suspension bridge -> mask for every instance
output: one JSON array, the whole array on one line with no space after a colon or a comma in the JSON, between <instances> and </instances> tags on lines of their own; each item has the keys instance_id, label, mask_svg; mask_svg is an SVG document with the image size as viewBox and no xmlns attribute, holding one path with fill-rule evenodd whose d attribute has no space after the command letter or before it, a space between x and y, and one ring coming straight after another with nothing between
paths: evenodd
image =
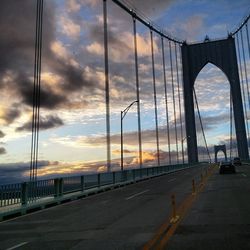
<instances>
[{"instance_id":1,"label":"suspension bridge","mask_svg":"<svg viewBox=\"0 0 250 250\"><path fill-rule=\"evenodd\" d=\"M105 172L75 176L58 177L44 180L39 178L39 138L41 119L40 111L43 91L41 78L42 72L42 58L44 11L44 0L37 0L36 10L34 67L32 99L32 113L29 181L25 182L0 185L0 249L169 249L250 249L248 239L250 234L249 199L246 193L249 188L249 113L250 109L249 74L250 63L249 16L245 17L239 26L221 39L211 39L206 35L203 41L190 43L174 37L156 25L125 0L102 0L103 47L106 124L106 157ZM136 98L121 113L120 170L113 169L112 160L112 136L111 132L112 114L110 106L111 90L110 64L112 40L111 29L109 22L108 9L111 2L130 18L133 41L134 93ZM221 70L227 78L230 86L229 115L229 139L224 145L209 145L204 122L195 87L195 82L200 72L207 64L212 64ZM143 130L142 107L143 96L141 91L143 82L140 73L140 56L138 48L138 30L142 27L148 32L150 49L150 73L151 89L154 117L155 164L147 166L143 159ZM137 164L135 168L124 167L124 156L123 120L132 105L136 106L137 122ZM218 166L214 162L217 158L218 151L222 151L229 160L239 156L244 165L238 167L236 175L224 176L218 175ZM157 89L160 74L164 100L164 126L159 125L159 101ZM162 143L167 150L163 158ZM156 45L159 50L156 57ZM164 130L164 140L161 138Z\"/></svg>"}]
</instances>

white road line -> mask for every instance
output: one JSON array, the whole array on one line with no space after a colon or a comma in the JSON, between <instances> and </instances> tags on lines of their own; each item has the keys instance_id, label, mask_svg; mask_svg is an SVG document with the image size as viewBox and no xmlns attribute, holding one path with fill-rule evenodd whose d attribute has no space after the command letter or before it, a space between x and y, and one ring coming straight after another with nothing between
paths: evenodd
<instances>
[{"instance_id":1,"label":"white road line","mask_svg":"<svg viewBox=\"0 0 250 250\"><path fill-rule=\"evenodd\" d=\"M144 190L146 191L141 191L143 192L138 193L124 199L128 200L140 195L145 193L149 191L150 190Z\"/></svg>"},{"instance_id":2,"label":"white road line","mask_svg":"<svg viewBox=\"0 0 250 250\"><path fill-rule=\"evenodd\" d=\"M22 246L28 243L29 242L23 242L19 244L14 246L7 249L5 250L12 250Z\"/></svg>"},{"instance_id":3,"label":"white road line","mask_svg":"<svg viewBox=\"0 0 250 250\"><path fill-rule=\"evenodd\" d=\"M177 179L175 178L170 179L168 182L171 182Z\"/></svg>"}]
</instances>

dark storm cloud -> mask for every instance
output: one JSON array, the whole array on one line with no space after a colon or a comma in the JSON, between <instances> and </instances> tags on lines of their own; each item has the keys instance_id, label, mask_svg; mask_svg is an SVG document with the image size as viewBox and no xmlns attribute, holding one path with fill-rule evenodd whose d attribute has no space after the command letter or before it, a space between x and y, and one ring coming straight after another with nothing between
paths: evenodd
<instances>
[{"instance_id":1,"label":"dark storm cloud","mask_svg":"<svg viewBox=\"0 0 250 250\"><path fill-rule=\"evenodd\" d=\"M0 138L3 138L5 135L0 129Z\"/></svg>"},{"instance_id":2,"label":"dark storm cloud","mask_svg":"<svg viewBox=\"0 0 250 250\"><path fill-rule=\"evenodd\" d=\"M24 104L33 107L33 83L30 81L33 75L34 65L35 39L36 1L32 0L25 0L21 1L15 0L1 0L0 17L0 31L2 35L0 41L0 87L4 87L16 91L17 96L21 97ZM56 91L42 81L41 86L41 107L48 109L54 109L62 106L67 107L69 96L72 92L80 91L84 86L91 89L99 85L96 82L88 80L84 74L83 69L70 63L71 58L66 59L58 57L51 49L52 42L55 42L55 7L52 1L44 1L44 8L43 31L42 58L42 69L48 70L62 78L62 82L58 85L53 87L60 91ZM20 111L11 109L4 119L9 123L20 115ZM14 79L7 85L1 80L7 72L15 72L11 75ZM13 20L16 23L13 25Z\"/></svg>"},{"instance_id":3,"label":"dark storm cloud","mask_svg":"<svg viewBox=\"0 0 250 250\"><path fill-rule=\"evenodd\" d=\"M4 120L6 124L10 124L17 118L21 115L21 111L14 105L12 105L14 106L6 110L5 111L0 117L0 118Z\"/></svg>"},{"instance_id":4,"label":"dark storm cloud","mask_svg":"<svg viewBox=\"0 0 250 250\"><path fill-rule=\"evenodd\" d=\"M90 39L95 41L101 44L103 44L103 40L104 34L103 26L101 24L97 25L96 24L91 26L90 27L89 31ZM110 29L108 31L108 42L110 46L119 45L120 47L120 49L126 48L130 48L129 47L126 43L126 41L121 40L117 34L118 33L116 33Z\"/></svg>"},{"instance_id":5,"label":"dark storm cloud","mask_svg":"<svg viewBox=\"0 0 250 250\"><path fill-rule=\"evenodd\" d=\"M57 116L52 116L53 115L49 116L43 117L40 118L39 129L44 130L50 129L56 127L62 126L64 124L62 120ZM30 121L24 124L20 127L16 128L17 133L18 132L25 131L31 131L32 129L32 121Z\"/></svg>"},{"instance_id":6,"label":"dark storm cloud","mask_svg":"<svg viewBox=\"0 0 250 250\"><path fill-rule=\"evenodd\" d=\"M24 181L28 181L29 177L30 176L26 174L30 172L30 162L15 162L17 163L12 163L0 164L0 183L2 184L15 183L19 183ZM49 165L51 163L48 161L38 161L38 169L41 169Z\"/></svg>"},{"instance_id":7,"label":"dark storm cloud","mask_svg":"<svg viewBox=\"0 0 250 250\"><path fill-rule=\"evenodd\" d=\"M1 147L0 148L0 155L6 154L7 153L5 148Z\"/></svg>"},{"instance_id":8,"label":"dark storm cloud","mask_svg":"<svg viewBox=\"0 0 250 250\"><path fill-rule=\"evenodd\" d=\"M65 96L57 94L49 87L47 86L41 86L40 93L40 106L49 109L53 109L59 106L63 103L67 101L66 100ZM19 77L20 82L18 86L19 92L25 104L30 106L33 107L33 85L31 81L27 78L24 77L21 81L21 77Z\"/></svg>"},{"instance_id":9,"label":"dark storm cloud","mask_svg":"<svg viewBox=\"0 0 250 250\"><path fill-rule=\"evenodd\" d=\"M86 87L91 88L96 86L98 84L93 81L89 81L91 80L87 79L84 73L84 70L79 67L75 66L74 66L64 61L58 61L56 65L54 64L55 69L57 73L61 76L63 80L62 89L65 93L65 94L80 90L83 88L81 87Z\"/></svg>"},{"instance_id":10,"label":"dark storm cloud","mask_svg":"<svg viewBox=\"0 0 250 250\"><path fill-rule=\"evenodd\" d=\"M22 71L33 70L34 57L35 35L36 6L36 1L32 0L25 0L21 1L13 0L1 0L0 17L0 30L1 34L0 45L0 52L1 56L0 63L0 74L5 72L7 70ZM50 46L49 41L54 39L54 10L53 1L45 1L44 7L43 34L43 54L49 54L50 51L49 46Z\"/></svg>"}]
</instances>

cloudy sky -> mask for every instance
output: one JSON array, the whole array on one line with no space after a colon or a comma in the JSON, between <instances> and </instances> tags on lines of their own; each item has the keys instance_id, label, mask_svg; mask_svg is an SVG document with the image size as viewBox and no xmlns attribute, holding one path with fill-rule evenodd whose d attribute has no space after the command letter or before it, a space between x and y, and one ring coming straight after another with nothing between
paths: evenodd
<instances>
[{"instance_id":1,"label":"cloudy sky","mask_svg":"<svg viewBox=\"0 0 250 250\"><path fill-rule=\"evenodd\" d=\"M105 128L105 89L103 43L102 0L44 0L43 44L42 49L41 98L39 147L39 176L44 178L56 174L76 174L86 171L105 171L106 149ZM19 179L29 175L29 162L30 158L32 103L34 60L36 0L0 0L0 29L1 33L0 46L0 87L1 91L0 112L0 182ZM249 0L219 0L215 1L203 0L198 1L190 0L131 0L126 2L138 12L172 36L189 42L202 41L207 34L211 39L226 37L228 32L233 31L247 14L250 7ZM120 145L120 112L136 99L132 18L110 0L108 0L109 48L111 122L111 144L113 169L119 169ZM209 146L227 141L229 137L229 86L226 76L217 68L208 64L198 76L195 85L197 96L204 121L204 125ZM150 34L149 30L138 23L137 32L142 123L142 136L143 160L145 165L156 165L155 123L154 118ZM161 160L163 164L168 162L165 105L160 38L154 33L154 46ZM138 162L137 110L135 104L124 119L124 135L125 163L127 167L136 167ZM166 71L170 126L170 139L172 155L176 160L175 134L173 106L168 40L165 44L166 60ZM175 85L175 97L176 103L178 142L185 141L185 130L182 139L181 134L180 118L184 119L179 110L177 86ZM177 47L177 65L181 68L179 47ZM198 133L198 143L200 147L204 146L204 141ZM177 85L176 73L174 69L174 81ZM198 132L201 128L197 125Z\"/></svg>"}]
</instances>

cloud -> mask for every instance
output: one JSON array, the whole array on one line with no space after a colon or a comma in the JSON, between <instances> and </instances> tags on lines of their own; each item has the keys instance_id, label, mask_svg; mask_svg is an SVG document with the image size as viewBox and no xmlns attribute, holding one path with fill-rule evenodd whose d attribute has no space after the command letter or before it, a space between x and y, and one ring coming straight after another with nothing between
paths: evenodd
<instances>
[{"instance_id":1,"label":"cloud","mask_svg":"<svg viewBox=\"0 0 250 250\"><path fill-rule=\"evenodd\" d=\"M0 129L0 138L3 138L5 135Z\"/></svg>"},{"instance_id":2,"label":"cloud","mask_svg":"<svg viewBox=\"0 0 250 250\"><path fill-rule=\"evenodd\" d=\"M26 0L20 3L13 0L9 1L5 0L1 2L0 19L0 30L4 35L0 42L0 51L1 55L0 68L0 88L4 89L5 93L11 94L12 100L16 99L20 99L19 108L6 108L5 112L1 115L1 119L7 124L11 123L24 112L24 105L33 108L33 87L34 49L35 43L34 39L35 29L34 31L35 24L36 2L32 0ZM79 65L63 43L55 39L56 28L55 15L55 7L53 3L45 1L44 6L44 19L42 61L42 75L51 74L54 78L50 78L42 79L41 86L41 107L47 109L69 108L77 106L72 102L78 98L70 98L70 95L76 93L80 96L80 92L84 87L93 92L95 88L99 87L99 83L96 78L88 79L86 71ZM68 27L63 31L74 32L70 35L75 35L80 29L70 29L76 26L64 20ZM15 16L16 23L15 28L11 23L10 17ZM25 16L20 10L24 10ZM58 79L55 83L54 79Z\"/></svg>"},{"instance_id":3,"label":"cloud","mask_svg":"<svg viewBox=\"0 0 250 250\"><path fill-rule=\"evenodd\" d=\"M80 10L81 6L81 4L76 0L69 0L66 2L67 6L66 4L68 12L76 12Z\"/></svg>"},{"instance_id":4,"label":"cloud","mask_svg":"<svg viewBox=\"0 0 250 250\"><path fill-rule=\"evenodd\" d=\"M72 39L76 39L79 38L81 29L79 24L77 24L71 20L71 19L64 16L62 17L61 18L60 22L62 29L62 31L61 32L66 35L70 38Z\"/></svg>"},{"instance_id":5,"label":"cloud","mask_svg":"<svg viewBox=\"0 0 250 250\"><path fill-rule=\"evenodd\" d=\"M132 0L130 1L133 6L142 13L146 15L147 17L155 19L157 16L158 18L160 14L161 16L166 10L174 1L175 0L168 0L164 1L160 0L146 0L148 1L140 0Z\"/></svg>"},{"instance_id":6,"label":"cloud","mask_svg":"<svg viewBox=\"0 0 250 250\"><path fill-rule=\"evenodd\" d=\"M10 0L1 0L0 17L0 30L2 34L5 34L1 37L0 46L1 61L0 64L0 74L8 69L19 70L23 70L30 66L31 71L33 69L34 55L34 40L36 13L36 1L30 0L20 1ZM50 1L46 1L44 5L44 27L50 27L43 30L43 55L48 53L47 41L52 40L54 35L53 32L55 26L54 17L54 4ZM13 16L15 19L15 26L13 26Z\"/></svg>"},{"instance_id":7,"label":"cloud","mask_svg":"<svg viewBox=\"0 0 250 250\"><path fill-rule=\"evenodd\" d=\"M1 184L18 183L29 180L30 162L17 162L13 163L1 163L0 166L0 182ZM38 161L38 169L42 169L42 168L51 164L51 162L47 161Z\"/></svg>"},{"instance_id":8,"label":"cloud","mask_svg":"<svg viewBox=\"0 0 250 250\"><path fill-rule=\"evenodd\" d=\"M69 52L68 51L64 46L62 42L58 41L55 41L51 42L51 47L50 47L52 52L53 52L55 56L61 59L65 60L69 60L70 56Z\"/></svg>"},{"instance_id":9,"label":"cloud","mask_svg":"<svg viewBox=\"0 0 250 250\"><path fill-rule=\"evenodd\" d=\"M40 118L39 129L44 130L45 130L61 126L64 124L63 122L58 116L54 116L50 115L51 116L41 117ZM17 133L18 132L25 131L29 131L29 133L32 129L32 121L30 121L24 124L20 127L16 128Z\"/></svg>"},{"instance_id":10,"label":"cloud","mask_svg":"<svg viewBox=\"0 0 250 250\"><path fill-rule=\"evenodd\" d=\"M53 109L59 106L64 102L66 101L66 100L65 96L55 93L50 87L42 85L40 91L40 106L49 109ZM25 77L21 82L21 77L19 77L19 81L20 81L18 86L19 92L23 101L23 103L31 107L33 107L33 85L31 81Z\"/></svg>"},{"instance_id":11,"label":"cloud","mask_svg":"<svg viewBox=\"0 0 250 250\"><path fill-rule=\"evenodd\" d=\"M51 138L51 142L69 146L70 147L80 148L101 147L105 147L106 143L106 135L96 135L94 136L77 136L55 137ZM215 116L204 117L202 118L203 126L205 133L212 130L218 126L222 123L229 122L227 113L223 113ZM145 149L148 148L156 148L156 134L155 129L147 129L142 131L141 135L142 137L142 145ZM133 148L138 146L138 131L133 131L124 133L124 146ZM159 126L159 131L160 145L166 145L167 141L167 130L166 125L162 125L164 126ZM176 142L174 122L173 120L170 124L170 128L169 132L170 136L170 144L175 146ZM115 134L111 134L111 144L114 146L120 146L120 133ZM179 117L177 120L177 135L178 143L181 143L182 138L180 138L181 132L181 127ZM198 116L196 118L196 125L197 133L201 133L201 128ZM129 149L124 148L124 152L128 154L134 153L136 152ZM118 150L114 150L113 153L117 155L121 152ZM185 131L183 131L184 135L185 137Z\"/></svg>"},{"instance_id":12,"label":"cloud","mask_svg":"<svg viewBox=\"0 0 250 250\"><path fill-rule=\"evenodd\" d=\"M87 51L89 52L100 56L103 55L104 51L104 50L103 46L99 43L95 41L94 42L86 47Z\"/></svg>"},{"instance_id":13,"label":"cloud","mask_svg":"<svg viewBox=\"0 0 250 250\"><path fill-rule=\"evenodd\" d=\"M89 6L94 7L98 5L99 3L100 5L100 1L98 0L78 0L78 2L82 4L84 6Z\"/></svg>"},{"instance_id":14,"label":"cloud","mask_svg":"<svg viewBox=\"0 0 250 250\"><path fill-rule=\"evenodd\" d=\"M134 55L134 37L131 32L123 31L115 31L111 29L108 32L109 52L110 54L109 59L115 62L124 62L124 60L128 60L130 56L133 57ZM99 25L95 24L95 25L90 26L89 34L92 41L92 43L85 48L89 52L100 56L104 54L103 47L103 28L101 24ZM151 40L149 32L145 35L137 33L137 47L138 55L142 57L151 56ZM153 41L154 51L155 55L159 53L159 49L155 37Z\"/></svg>"},{"instance_id":15,"label":"cloud","mask_svg":"<svg viewBox=\"0 0 250 250\"><path fill-rule=\"evenodd\" d=\"M196 41L197 37L203 35L204 35L205 25L204 21L205 17L204 15L195 14L193 15L186 17L188 18L178 19L174 24L173 22L172 27L169 28L171 33L174 34L179 34L177 35L179 39L187 40L188 42L192 42Z\"/></svg>"},{"instance_id":16,"label":"cloud","mask_svg":"<svg viewBox=\"0 0 250 250\"><path fill-rule=\"evenodd\" d=\"M107 170L105 161L95 162L63 162L55 161L39 160L38 163L38 179L56 178L60 177L71 176L78 176L87 174L91 174ZM28 181L29 179L30 166L30 162L16 162L14 163L0 164L0 184L15 183L20 183L24 181ZM112 170L119 170L120 167L116 160L113 160L111 164L112 166Z\"/></svg>"},{"instance_id":17,"label":"cloud","mask_svg":"<svg viewBox=\"0 0 250 250\"><path fill-rule=\"evenodd\" d=\"M0 155L6 154L7 153L5 148L1 147L0 148Z\"/></svg>"}]
</instances>

